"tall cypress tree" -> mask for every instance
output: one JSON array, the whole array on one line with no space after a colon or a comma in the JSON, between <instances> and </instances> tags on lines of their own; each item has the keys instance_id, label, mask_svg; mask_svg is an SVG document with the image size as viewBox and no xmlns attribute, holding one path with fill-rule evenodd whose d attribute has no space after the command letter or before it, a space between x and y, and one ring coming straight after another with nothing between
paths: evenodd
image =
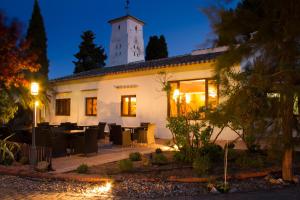
<instances>
[{"instance_id":1,"label":"tall cypress tree","mask_svg":"<svg viewBox=\"0 0 300 200\"><path fill-rule=\"evenodd\" d=\"M148 44L146 48L146 55L145 59L148 60L150 60L164 58L168 57L168 50L166 41L164 36L162 34L160 37L156 36L150 36Z\"/></svg>"},{"instance_id":2,"label":"tall cypress tree","mask_svg":"<svg viewBox=\"0 0 300 200\"><path fill-rule=\"evenodd\" d=\"M77 60L72 62L76 65L75 66L74 73L79 73L85 71L91 70L92 69L101 68L105 66L105 61L107 58L103 47L101 46L96 46L94 43L95 36L93 32L89 30L84 32L83 32L82 36L81 34L82 41L79 47L79 52L74 55Z\"/></svg>"},{"instance_id":3,"label":"tall cypress tree","mask_svg":"<svg viewBox=\"0 0 300 200\"><path fill-rule=\"evenodd\" d=\"M39 71L36 75L38 76L42 75L46 80L48 79L49 65L49 61L47 55L47 40L45 28L43 20L38 2L38 0L35 0L32 14L27 32L27 36L26 37L29 42L30 40L30 51L31 51L38 56L38 58L37 63L41 65L41 67Z\"/></svg>"}]
</instances>

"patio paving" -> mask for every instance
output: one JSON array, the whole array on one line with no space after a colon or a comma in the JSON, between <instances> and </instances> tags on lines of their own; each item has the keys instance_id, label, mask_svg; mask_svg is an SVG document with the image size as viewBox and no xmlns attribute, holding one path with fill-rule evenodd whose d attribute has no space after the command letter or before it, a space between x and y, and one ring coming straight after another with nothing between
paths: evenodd
<instances>
[{"instance_id":1,"label":"patio paving","mask_svg":"<svg viewBox=\"0 0 300 200\"><path fill-rule=\"evenodd\" d=\"M93 166L103 164L120 160L128 158L129 154L133 152L139 152L143 154L154 152L156 148L161 148L162 150L166 150L170 149L169 147L162 144L153 144L155 145L144 146L124 147L116 146L99 148L99 150L97 154L91 154L86 156L84 155L73 155L65 157L61 157L52 159L52 166L55 171L50 172L54 174L69 172L75 170L79 165L83 164L83 163L88 165L89 166Z\"/></svg>"}]
</instances>

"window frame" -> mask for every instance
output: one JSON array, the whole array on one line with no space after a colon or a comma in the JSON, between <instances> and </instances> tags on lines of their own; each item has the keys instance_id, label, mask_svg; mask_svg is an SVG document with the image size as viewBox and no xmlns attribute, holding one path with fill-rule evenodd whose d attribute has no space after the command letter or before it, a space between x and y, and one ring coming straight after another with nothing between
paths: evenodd
<instances>
[{"instance_id":1,"label":"window frame","mask_svg":"<svg viewBox=\"0 0 300 200\"><path fill-rule=\"evenodd\" d=\"M96 113L93 113L93 109L94 110L92 106L92 114L88 114L87 111L87 104L88 100L92 100L92 105L94 105L94 101L96 101L96 109L97 107L97 103L98 105L97 98L98 97L85 97L85 116L97 116L98 108Z\"/></svg>"},{"instance_id":2,"label":"window frame","mask_svg":"<svg viewBox=\"0 0 300 200\"><path fill-rule=\"evenodd\" d=\"M135 114L131 114L131 98L136 98L137 100L136 95L122 95L121 98L121 117L136 117L136 112ZM124 98L128 98L129 99L128 104L128 114L124 114L123 111L123 101L126 99Z\"/></svg>"},{"instance_id":3,"label":"window frame","mask_svg":"<svg viewBox=\"0 0 300 200\"><path fill-rule=\"evenodd\" d=\"M55 99L55 115L58 116L70 116L71 110L71 98L58 98L60 99ZM60 107L64 105L60 105L66 103L68 103L68 108L65 108L61 110L65 111L66 112L61 112L59 111L62 109L58 109L58 103Z\"/></svg>"},{"instance_id":4,"label":"window frame","mask_svg":"<svg viewBox=\"0 0 300 200\"><path fill-rule=\"evenodd\" d=\"M184 79L171 81L167 81L170 83L168 84L176 83L177 85L177 89L180 89L180 82L189 81L201 80L205 80L205 105L207 108L208 104L208 82L211 80L216 81L216 79L212 78L197 78L193 79ZM170 92L168 92L167 97L167 117L172 117L170 116L171 112L171 108L170 101L171 97L170 96ZM217 84L217 103L219 106L219 84ZM177 106L177 117L179 113L180 115L180 108L181 107Z\"/></svg>"}]
</instances>

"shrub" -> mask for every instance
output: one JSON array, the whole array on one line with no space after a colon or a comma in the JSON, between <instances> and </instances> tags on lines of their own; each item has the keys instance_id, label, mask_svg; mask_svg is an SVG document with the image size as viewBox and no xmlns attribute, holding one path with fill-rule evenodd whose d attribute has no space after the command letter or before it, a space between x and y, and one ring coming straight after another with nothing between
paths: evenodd
<instances>
[{"instance_id":1,"label":"shrub","mask_svg":"<svg viewBox=\"0 0 300 200\"><path fill-rule=\"evenodd\" d=\"M264 162L263 158L259 155L249 154L243 153L245 154L241 154L236 160L235 163L238 167L243 168L262 168L264 166Z\"/></svg>"},{"instance_id":2,"label":"shrub","mask_svg":"<svg viewBox=\"0 0 300 200\"><path fill-rule=\"evenodd\" d=\"M121 172L127 172L132 171L133 167L133 164L131 160L127 159L123 160L120 160L119 163L119 168Z\"/></svg>"},{"instance_id":3,"label":"shrub","mask_svg":"<svg viewBox=\"0 0 300 200\"><path fill-rule=\"evenodd\" d=\"M162 152L163 151L159 148L158 147L155 151L156 154L161 154Z\"/></svg>"},{"instance_id":4,"label":"shrub","mask_svg":"<svg viewBox=\"0 0 300 200\"><path fill-rule=\"evenodd\" d=\"M180 151L176 151L175 153L174 151L173 157L174 161L179 162L186 162L186 159L184 158L186 158L184 154L182 154L184 153Z\"/></svg>"},{"instance_id":5,"label":"shrub","mask_svg":"<svg viewBox=\"0 0 300 200\"><path fill-rule=\"evenodd\" d=\"M234 142L230 142L228 145L228 149L234 149L235 147L235 143Z\"/></svg>"},{"instance_id":6,"label":"shrub","mask_svg":"<svg viewBox=\"0 0 300 200\"><path fill-rule=\"evenodd\" d=\"M223 152L224 154L222 147L218 145L210 143L206 145L205 145L199 149L200 153L200 155L204 156L208 156L211 160L212 162L216 162L220 160L223 160Z\"/></svg>"},{"instance_id":7,"label":"shrub","mask_svg":"<svg viewBox=\"0 0 300 200\"><path fill-rule=\"evenodd\" d=\"M19 161L22 165L25 165L29 163L29 158L26 156L22 156Z\"/></svg>"},{"instance_id":8,"label":"shrub","mask_svg":"<svg viewBox=\"0 0 300 200\"><path fill-rule=\"evenodd\" d=\"M129 158L131 161L141 161L142 160L142 156L141 153L137 152L133 152L135 153L130 153Z\"/></svg>"},{"instance_id":9,"label":"shrub","mask_svg":"<svg viewBox=\"0 0 300 200\"><path fill-rule=\"evenodd\" d=\"M160 153L161 154L154 154L152 157L152 163L158 165L163 165L168 163L168 160L165 155Z\"/></svg>"},{"instance_id":10,"label":"shrub","mask_svg":"<svg viewBox=\"0 0 300 200\"><path fill-rule=\"evenodd\" d=\"M150 160L146 157L142 157L142 165L146 167L151 165L151 164Z\"/></svg>"},{"instance_id":11,"label":"shrub","mask_svg":"<svg viewBox=\"0 0 300 200\"><path fill-rule=\"evenodd\" d=\"M201 156L197 158L196 158L193 163L193 168L196 173L200 176L202 175L206 175L211 167L211 161L209 157L207 156Z\"/></svg>"},{"instance_id":12,"label":"shrub","mask_svg":"<svg viewBox=\"0 0 300 200\"><path fill-rule=\"evenodd\" d=\"M84 174L88 172L88 166L85 164L81 164L81 165L77 167L76 172L82 174Z\"/></svg>"}]
</instances>

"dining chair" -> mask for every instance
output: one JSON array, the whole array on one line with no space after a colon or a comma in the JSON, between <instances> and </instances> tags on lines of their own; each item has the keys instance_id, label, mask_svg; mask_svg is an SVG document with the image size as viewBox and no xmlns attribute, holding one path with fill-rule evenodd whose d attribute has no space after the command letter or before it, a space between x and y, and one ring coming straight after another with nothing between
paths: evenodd
<instances>
[{"instance_id":1,"label":"dining chair","mask_svg":"<svg viewBox=\"0 0 300 200\"><path fill-rule=\"evenodd\" d=\"M128 146L132 144L131 135L130 131L128 130L123 131L121 125L112 125L111 127L111 131L110 133L112 142L117 145Z\"/></svg>"},{"instance_id":2,"label":"dining chair","mask_svg":"<svg viewBox=\"0 0 300 200\"><path fill-rule=\"evenodd\" d=\"M154 144L155 142L155 136L154 138L156 126L155 124L148 124L148 125L147 129L139 129L138 132L138 143L145 143L149 145L150 144Z\"/></svg>"}]
</instances>

